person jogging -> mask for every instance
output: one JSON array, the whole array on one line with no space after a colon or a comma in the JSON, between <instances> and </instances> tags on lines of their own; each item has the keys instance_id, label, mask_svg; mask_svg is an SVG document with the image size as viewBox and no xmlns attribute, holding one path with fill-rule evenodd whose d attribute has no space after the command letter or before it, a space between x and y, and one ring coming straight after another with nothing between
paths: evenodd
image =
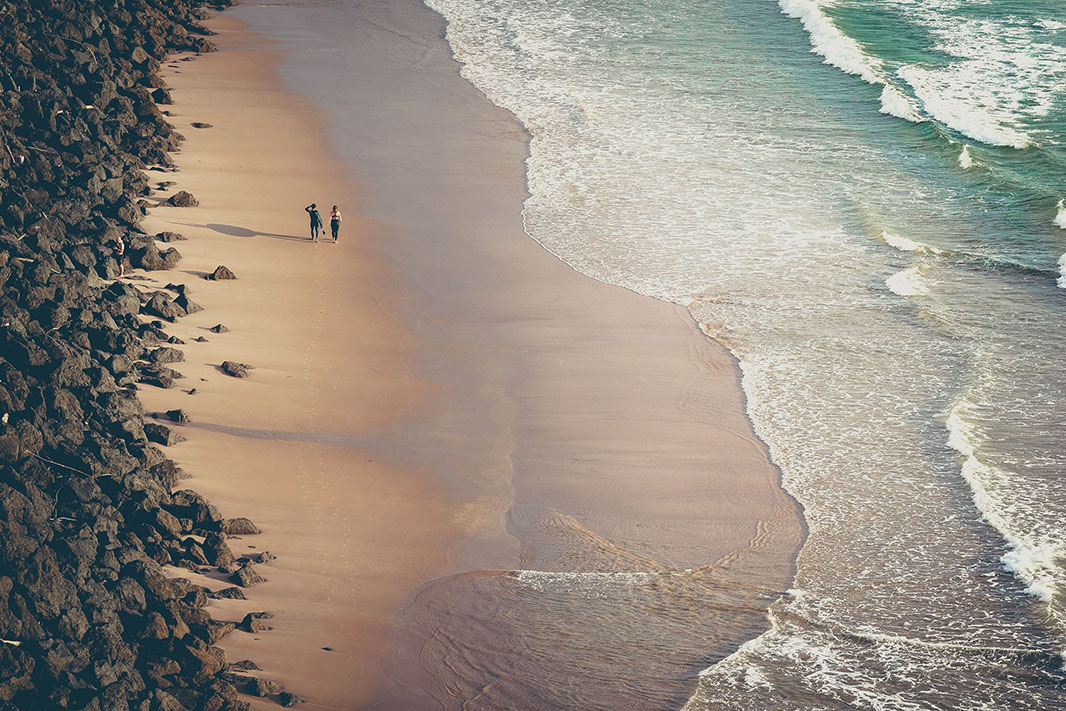
<instances>
[{"instance_id":1,"label":"person jogging","mask_svg":"<svg viewBox=\"0 0 1066 711\"><path fill-rule=\"evenodd\" d=\"M319 240L319 232L323 226L323 221L315 203L305 207L305 211L309 214L310 220L311 241L318 242Z\"/></svg>"},{"instance_id":2,"label":"person jogging","mask_svg":"<svg viewBox=\"0 0 1066 711\"><path fill-rule=\"evenodd\" d=\"M342 220L340 212L337 205L334 205L330 214L330 224L333 240L335 242L337 242L340 225Z\"/></svg>"}]
</instances>

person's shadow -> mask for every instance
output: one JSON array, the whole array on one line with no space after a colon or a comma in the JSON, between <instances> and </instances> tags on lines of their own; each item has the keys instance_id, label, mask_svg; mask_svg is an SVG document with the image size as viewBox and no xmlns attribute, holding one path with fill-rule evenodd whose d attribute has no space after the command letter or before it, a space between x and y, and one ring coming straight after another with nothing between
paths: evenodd
<instances>
[{"instance_id":1,"label":"person's shadow","mask_svg":"<svg viewBox=\"0 0 1066 711\"><path fill-rule=\"evenodd\" d=\"M213 223L205 224L181 223L191 227L204 228L223 234L236 237L248 238L258 236L263 236L278 239L305 241L309 241L309 236L299 236L258 232L245 228L232 225Z\"/></svg>"}]
</instances>

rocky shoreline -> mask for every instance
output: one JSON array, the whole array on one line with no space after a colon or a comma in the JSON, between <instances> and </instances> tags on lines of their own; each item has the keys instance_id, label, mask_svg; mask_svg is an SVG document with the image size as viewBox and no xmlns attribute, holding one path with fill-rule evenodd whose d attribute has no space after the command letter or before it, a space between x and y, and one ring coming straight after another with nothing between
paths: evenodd
<instances>
[{"instance_id":1,"label":"rocky shoreline","mask_svg":"<svg viewBox=\"0 0 1066 711\"><path fill-rule=\"evenodd\" d=\"M268 681L239 673L256 667L251 661L230 665L215 643L239 623L213 621L205 609L209 597L243 597L242 589L262 580L253 559L235 559L226 536L259 532L248 519L226 519L197 492L179 489L183 473L159 448L181 440L174 428L147 420L136 394L138 384L169 389L182 376L167 365L183 359L180 340L165 333L166 324L200 309L183 285L149 293L116 278L130 268L170 269L182 258L176 248L157 245L182 239L171 232L148 237L139 227L154 187L145 171L173 168L169 154L181 141L159 107L172 99L157 70L168 53L212 51L201 23L208 8L227 7L233 0L54 0L45 4L4 1L0 3L0 347L0 710L84 709L88 711L222 711L249 707L238 695L272 696L285 706L300 701ZM164 573L164 564L200 571L208 567L231 577L234 586L216 592ZM250 633L264 629L269 613L251 613L238 625ZM192 196L178 194L169 204L194 204ZM174 409L167 418L180 424L185 413Z\"/></svg>"}]
</instances>

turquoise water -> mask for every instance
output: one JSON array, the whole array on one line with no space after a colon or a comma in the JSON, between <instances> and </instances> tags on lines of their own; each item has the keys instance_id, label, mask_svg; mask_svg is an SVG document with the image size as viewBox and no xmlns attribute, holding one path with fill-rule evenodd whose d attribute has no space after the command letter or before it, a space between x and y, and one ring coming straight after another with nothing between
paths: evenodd
<instances>
[{"instance_id":1,"label":"turquoise water","mask_svg":"<svg viewBox=\"0 0 1066 711\"><path fill-rule=\"evenodd\" d=\"M1060 265L1066 241L1066 9L1058 2L852 0L586 1L510 0L426 0L448 20L448 37L468 79L523 122L532 136L524 217L528 234L583 273L688 307L709 334L725 342L741 361L750 415L783 473L785 487L805 505L810 535L797 563L795 590L773 605L770 630L702 673L687 709L846 708L1062 708L1066 627L1066 457L1065 290Z\"/></svg>"}]
</instances>

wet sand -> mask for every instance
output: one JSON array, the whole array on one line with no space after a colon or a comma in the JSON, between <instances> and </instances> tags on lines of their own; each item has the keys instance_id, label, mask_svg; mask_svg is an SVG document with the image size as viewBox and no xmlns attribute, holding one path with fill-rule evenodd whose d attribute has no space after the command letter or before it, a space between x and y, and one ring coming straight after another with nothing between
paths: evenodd
<instances>
[{"instance_id":1,"label":"wet sand","mask_svg":"<svg viewBox=\"0 0 1066 711\"><path fill-rule=\"evenodd\" d=\"M172 454L225 515L251 516L265 533L239 541L279 555L246 602L215 606L223 619L268 608L275 629L255 636L235 632L224 642L232 660L249 657L315 708L657 708L681 705L695 687L694 674L765 628L764 607L788 585L803 530L797 506L778 488L779 475L745 418L736 365L726 351L703 335L684 309L582 277L522 233L526 132L459 76L437 16L413 0L384 3L258 3L214 21L222 51L173 68L175 126L189 137L172 178L200 198L200 208L156 208L149 230L175 229L191 239L178 244L195 300L208 307L171 330L185 339L203 332L211 342L187 345L183 384L202 392L144 391L148 408L186 407L194 421ZM341 204L346 219L340 245L307 243L303 206L312 201ZM225 358L257 366L247 380L228 379L214 367ZM198 278L222 262L241 279L215 283ZM221 321L233 330L219 336L200 330ZM242 31L231 16L247 22L256 35Z\"/></svg>"}]
</instances>

